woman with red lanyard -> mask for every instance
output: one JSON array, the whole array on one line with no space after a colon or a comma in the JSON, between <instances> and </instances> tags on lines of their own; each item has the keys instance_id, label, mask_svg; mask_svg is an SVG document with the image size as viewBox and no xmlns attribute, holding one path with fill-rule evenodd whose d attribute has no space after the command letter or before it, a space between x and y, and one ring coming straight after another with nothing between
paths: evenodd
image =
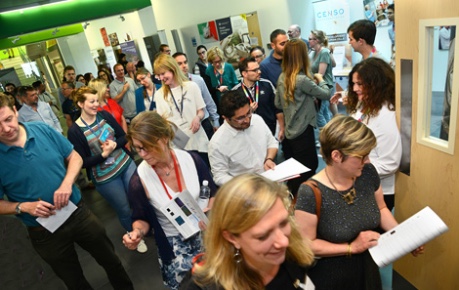
<instances>
[{"instance_id":1,"label":"woman with red lanyard","mask_svg":"<svg viewBox=\"0 0 459 290\"><path fill-rule=\"evenodd\" d=\"M99 104L98 112L103 110L108 112L114 117L118 124L122 127L125 132L127 132L127 124L125 119L123 115L123 109L117 102L110 98L109 88L104 79L94 79L89 82L88 87L89 87L97 91L98 100Z\"/></svg>"},{"instance_id":2,"label":"woman with red lanyard","mask_svg":"<svg viewBox=\"0 0 459 290\"><path fill-rule=\"evenodd\" d=\"M133 250L144 236L153 233L157 244L159 256L159 263L161 268L164 284L172 289L177 289L181 281L192 266L191 259L203 249L200 232L185 240L171 221L160 210L184 190L188 191L194 199L198 199L202 181L207 180L212 193L206 211L211 208L216 188L208 168L198 154L171 148L171 142L174 137L173 125L154 111L147 111L141 113L132 120L127 136L129 142L143 160L138 169L131 179L128 196L132 209L133 231L123 236L123 241L126 247Z\"/></svg>"}]
</instances>

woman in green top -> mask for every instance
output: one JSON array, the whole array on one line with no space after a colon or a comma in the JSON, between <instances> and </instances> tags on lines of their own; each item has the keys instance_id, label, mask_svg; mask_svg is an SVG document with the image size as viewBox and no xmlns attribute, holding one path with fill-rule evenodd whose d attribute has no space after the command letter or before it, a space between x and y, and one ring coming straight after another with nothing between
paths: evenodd
<instances>
[{"instance_id":1,"label":"woman in green top","mask_svg":"<svg viewBox=\"0 0 459 290\"><path fill-rule=\"evenodd\" d=\"M321 74L310 75L310 66L306 44L301 40L294 39L287 42L284 48L282 67L282 72L278 80L277 89L275 100L275 106L283 111L285 120L285 138L283 144L283 150L286 159L293 157L311 170L303 174L298 178L288 181L288 187L295 196L300 184L314 175L318 165L318 159L315 144L315 138L313 128L317 126L314 98L325 100L329 100L330 96L330 91Z\"/></svg>"}]
</instances>

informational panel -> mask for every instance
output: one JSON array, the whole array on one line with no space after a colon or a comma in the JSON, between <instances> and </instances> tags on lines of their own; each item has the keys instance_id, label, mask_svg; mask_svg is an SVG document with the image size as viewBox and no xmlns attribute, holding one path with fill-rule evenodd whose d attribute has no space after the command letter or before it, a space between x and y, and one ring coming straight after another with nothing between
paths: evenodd
<instances>
[{"instance_id":1,"label":"informational panel","mask_svg":"<svg viewBox=\"0 0 459 290\"><path fill-rule=\"evenodd\" d=\"M223 18L219 19L209 20L205 22L199 23L194 26L181 29L182 37L184 41L184 46L187 51L190 64L192 64L197 60L196 49L197 45L204 45L208 48L215 46L219 46L223 51L229 63L237 63L242 59L248 57L251 47L257 45L263 45L261 37L257 14L256 12L252 12Z\"/></svg>"}]
</instances>

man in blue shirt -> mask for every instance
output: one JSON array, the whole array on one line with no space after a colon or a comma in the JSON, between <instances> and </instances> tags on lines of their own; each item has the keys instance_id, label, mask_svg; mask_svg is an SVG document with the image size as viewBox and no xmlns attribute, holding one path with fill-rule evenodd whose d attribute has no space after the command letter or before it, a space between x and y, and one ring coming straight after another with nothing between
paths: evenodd
<instances>
[{"instance_id":1,"label":"man in blue shirt","mask_svg":"<svg viewBox=\"0 0 459 290\"><path fill-rule=\"evenodd\" d=\"M282 71L281 65L282 61L284 47L288 40L288 37L285 31L281 29L277 29L272 32L270 36L271 46L273 50L271 54L261 62L260 66L261 72L261 78L268 79L276 88L279 76Z\"/></svg>"},{"instance_id":2,"label":"man in blue shirt","mask_svg":"<svg viewBox=\"0 0 459 290\"><path fill-rule=\"evenodd\" d=\"M0 214L5 215L15 214L27 227L31 243L37 252L52 268L57 276L61 278L69 289L92 289L83 274L74 245L76 243L89 252L106 271L111 284L116 289L133 289L133 285L114 250L113 245L107 236L102 224L91 212L82 200L80 191L73 183L82 165L82 159L73 148L70 142L52 128L40 122L18 123L18 114L12 103L5 94L0 93L0 164ZM51 233L37 222L37 217L46 218L56 214L57 210L67 207L70 202L76 205L77 209L70 216L57 230Z\"/></svg>"}]
</instances>

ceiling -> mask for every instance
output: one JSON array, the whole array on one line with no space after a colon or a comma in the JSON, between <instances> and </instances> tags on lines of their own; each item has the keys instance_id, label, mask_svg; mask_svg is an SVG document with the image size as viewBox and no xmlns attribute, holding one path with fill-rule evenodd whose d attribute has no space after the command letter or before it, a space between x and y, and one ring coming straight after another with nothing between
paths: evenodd
<instances>
[{"instance_id":1,"label":"ceiling","mask_svg":"<svg viewBox=\"0 0 459 290\"><path fill-rule=\"evenodd\" d=\"M52 4L58 2L65 1L67 0L1 0L0 3L0 13L3 13L8 11L15 10L24 9L40 5Z\"/></svg>"}]
</instances>

